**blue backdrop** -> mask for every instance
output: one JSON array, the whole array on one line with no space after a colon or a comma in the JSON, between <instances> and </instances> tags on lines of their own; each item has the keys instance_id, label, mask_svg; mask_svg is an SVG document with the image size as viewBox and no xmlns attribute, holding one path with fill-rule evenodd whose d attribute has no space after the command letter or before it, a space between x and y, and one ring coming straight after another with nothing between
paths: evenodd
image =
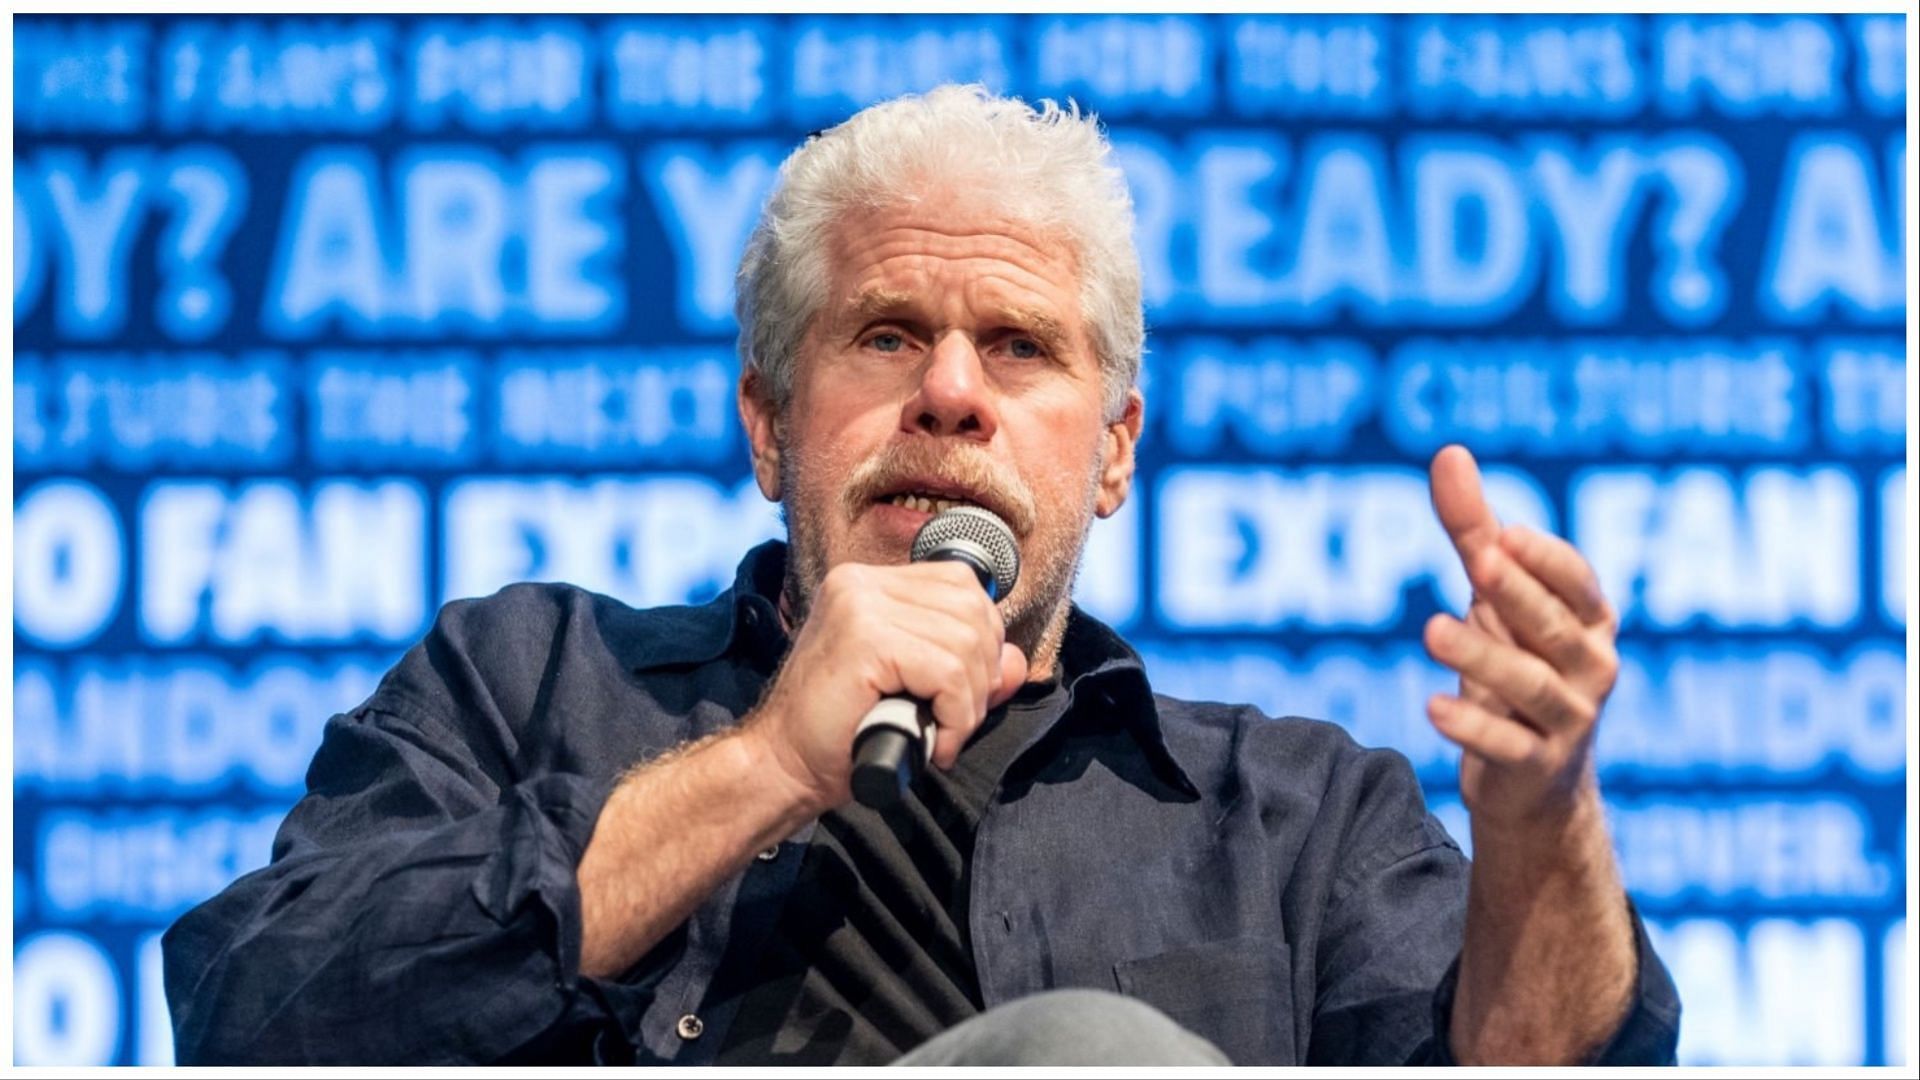
<instances>
[{"instance_id":1,"label":"blue backdrop","mask_svg":"<svg viewBox=\"0 0 1920 1080\"><path fill-rule=\"evenodd\" d=\"M1426 502L1424 459L1456 439L1482 455L1498 510L1569 535L1592 560L1624 618L1625 668L1598 737L1602 776L1626 878L1682 988L1685 1062L1876 1063L1906 1059L1906 688L1905 23L1901 17L1135 17L18 19L14 23L15 1046L19 1063L170 1062L156 935L180 912L263 860L328 715L359 701L444 602L524 578L564 579L644 605L706 597L778 519L752 488L732 399L731 270L785 149L870 101L949 80L1080 101L1106 118L1136 196L1151 331L1142 483L1126 512L1094 530L1080 598L1138 642L1160 689L1333 719L1410 755L1448 827L1465 836L1451 752L1424 720L1424 697L1451 682L1417 645L1422 620L1467 591Z\"/></svg>"}]
</instances>

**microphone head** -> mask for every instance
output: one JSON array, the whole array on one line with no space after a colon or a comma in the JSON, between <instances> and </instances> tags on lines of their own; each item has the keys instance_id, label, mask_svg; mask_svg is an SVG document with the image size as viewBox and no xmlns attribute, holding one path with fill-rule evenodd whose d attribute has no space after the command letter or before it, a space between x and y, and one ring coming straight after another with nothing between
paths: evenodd
<instances>
[{"instance_id":1,"label":"microphone head","mask_svg":"<svg viewBox=\"0 0 1920 1080\"><path fill-rule=\"evenodd\" d=\"M912 544L910 558L917 563L939 554L953 553L968 556L970 561L987 568L995 587L993 595L996 600L1004 599L1014 589L1019 573L1019 551L1010 527L991 511L972 505L958 505L937 514L921 527Z\"/></svg>"}]
</instances>

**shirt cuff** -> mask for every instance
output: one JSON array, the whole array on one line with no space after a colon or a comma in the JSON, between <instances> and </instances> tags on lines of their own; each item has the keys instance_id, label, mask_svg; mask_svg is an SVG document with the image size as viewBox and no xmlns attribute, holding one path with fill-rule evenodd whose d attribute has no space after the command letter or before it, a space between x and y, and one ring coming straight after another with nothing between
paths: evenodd
<instances>
[{"instance_id":1,"label":"shirt cuff","mask_svg":"<svg viewBox=\"0 0 1920 1080\"><path fill-rule=\"evenodd\" d=\"M1675 1064L1680 1007L1677 990L1665 966L1653 949L1643 921L1629 897L1627 903L1635 941L1636 980L1633 1000L1627 1013L1610 1037L1577 1065L1587 1066L1654 1066ZM1434 1031L1430 1064L1457 1065L1450 1046L1451 1015L1457 988L1460 961L1457 955L1437 987L1433 1004Z\"/></svg>"},{"instance_id":2,"label":"shirt cuff","mask_svg":"<svg viewBox=\"0 0 1920 1080\"><path fill-rule=\"evenodd\" d=\"M521 918L529 904L538 904L557 933L554 951L565 989L578 974L582 933L577 868L610 790L605 785L567 774L554 774L518 785L504 794L503 801L514 805L497 850L481 863L469 889L474 899L486 914L504 928Z\"/></svg>"},{"instance_id":3,"label":"shirt cuff","mask_svg":"<svg viewBox=\"0 0 1920 1080\"><path fill-rule=\"evenodd\" d=\"M552 963L549 969L566 1008L540 1038L519 1047L519 1057L532 1061L588 1055L598 1064L633 1065L632 1036L659 983L685 950L685 926L676 929L620 975L602 978L583 975L580 969L583 929L577 868L617 779L594 780L567 774L551 774L515 787L504 799L519 804L503 843L474 876L470 891L485 913L505 928L534 912L538 949Z\"/></svg>"}]
</instances>

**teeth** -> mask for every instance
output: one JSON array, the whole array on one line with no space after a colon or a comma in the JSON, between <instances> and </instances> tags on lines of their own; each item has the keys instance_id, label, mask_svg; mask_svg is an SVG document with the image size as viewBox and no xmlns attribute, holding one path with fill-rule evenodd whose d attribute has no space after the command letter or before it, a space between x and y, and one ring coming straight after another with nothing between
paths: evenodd
<instances>
[{"instance_id":1,"label":"teeth","mask_svg":"<svg viewBox=\"0 0 1920 1080\"><path fill-rule=\"evenodd\" d=\"M956 506L969 505L963 501L906 493L901 493L890 497L889 501L894 505L930 514L941 513Z\"/></svg>"}]
</instances>

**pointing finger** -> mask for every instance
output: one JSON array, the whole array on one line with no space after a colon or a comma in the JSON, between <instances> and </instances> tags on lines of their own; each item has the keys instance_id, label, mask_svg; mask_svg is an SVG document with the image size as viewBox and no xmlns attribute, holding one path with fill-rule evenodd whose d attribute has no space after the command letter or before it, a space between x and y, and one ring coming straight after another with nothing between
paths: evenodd
<instances>
[{"instance_id":1,"label":"pointing finger","mask_svg":"<svg viewBox=\"0 0 1920 1080\"><path fill-rule=\"evenodd\" d=\"M1560 599L1501 544L1485 548L1469 561L1469 574L1477 593L1487 598L1520 644L1548 661L1563 675L1583 672L1597 666L1596 644L1588 627L1582 624Z\"/></svg>"},{"instance_id":2,"label":"pointing finger","mask_svg":"<svg viewBox=\"0 0 1920 1080\"><path fill-rule=\"evenodd\" d=\"M1610 622L1612 614L1590 565L1574 546L1560 537L1524 526L1508 526L1500 535L1500 546L1549 588L1584 625L1592 626Z\"/></svg>"}]
</instances>

